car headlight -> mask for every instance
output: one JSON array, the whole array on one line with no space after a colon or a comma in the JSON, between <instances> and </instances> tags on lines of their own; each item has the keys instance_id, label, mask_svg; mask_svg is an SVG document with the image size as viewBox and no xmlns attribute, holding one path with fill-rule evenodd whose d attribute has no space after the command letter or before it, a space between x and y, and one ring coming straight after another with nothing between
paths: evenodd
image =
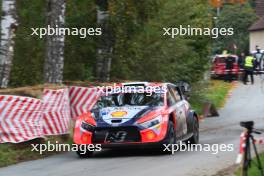
<instances>
[{"instance_id":1,"label":"car headlight","mask_svg":"<svg viewBox=\"0 0 264 176\"><path fill-rule=\"evenodd\" d=\"M146 128L150 128L155 126L161 123L162 119L162 116L160 115L155 118L140 124L142 127Z\"/></svg>"},{"instance_id":2,"label":"car headlight","mask_svg":"<svg viewBox=\"0 0 264 176\"><path fill-rule=\"evenodd\" d=\"M81 125L81 128L87 131L93 132L95 127L96 126L94 126L83 121Z\"/></svg>"}]
</instances>

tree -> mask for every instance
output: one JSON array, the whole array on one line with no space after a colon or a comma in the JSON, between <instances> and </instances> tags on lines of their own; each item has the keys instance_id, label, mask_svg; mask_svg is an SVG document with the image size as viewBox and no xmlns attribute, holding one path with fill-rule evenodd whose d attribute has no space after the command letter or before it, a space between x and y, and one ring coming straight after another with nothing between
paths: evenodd
<instances>
[{"instance_id":1,"label":"tree","mask_svg":"<svg viewBox=\"0 0 264 176\"><path fill-rule=\"evenodd\" d=\"M138 14L133 13L134 6L130 5L136 1L128 0L120 0L119 2L124 4L130 2L126 7L115 9L122 9L117 12L124 10L123 15L119 14L115 15L118 17L115 27L118 23L119 30L115 32L115 44L112 74L112 78L125 80L162 81L174 82L180 80L185 80L195 84L198 81L202 79L205 71L208 67L208 54L210 41L210 37L206 36L176 36L173 40L172 38L163 36L163 28L168 27L178 27L181 25L186 26L191 24L193 26L202 28L211 26L211 22L208 16L208 10L207 1L201 0L194 1L192 0L177 1L173 0L162 1L153 1L149 0L142 3L140 5L140 9L145 9ZM144 11L147 16L144 21L141 22L143 13ZM125 27L128 29L124 31ZM136 8L136 12L139 8Z\"/></svg>"},{"instance_id":2,"label":"tree","mask_svg":"<svg viewBox=\"0 0 264 176\"><path fill-rule=\"evenodd\" d=\"M5 88L7 87L9 82L12 63L12 61L14 53L14 48L15 40L14 42L15 36L15 32L18 25L17 21L16 8L16 1L14 0L2 0L2 11L1 30L1 42L0 63L0 86L1 88Z\"/></svg>"},{"instance_id":3,"label":"tree","mask_svg":"<svg viewBox=\"0 0 264 176\"><path fill-rule=\"evenodd\" d=\"M54 34L56 35L47 35L46 38L46 51L45 55L44 74L44 81L47 83L62 83L63 79L64 57L64 48L65 36L63 35L58 34L60 35ZM50 27L51 28L55 29L56 28L63 28L65 23L66 0L47 0L47 23Z\"/></svg>"},{"instance_id":4,"label":"tree","mask_svg":"<svg viewBox=\"0 0 264 176\"><path fill-rule=\"evenodd\" d=\"M168 81L172 82L183 79L194 83L202 78L204 71L207 69L209 45L211 38L207 36L178 36L173 39L163 36L163 27L178 27L182 25L186 26L191 24L194 27L211 27L211 19L208 15L208 2L203 0L184 0L186 1L164 0L102 0L94 1L80 0L78 1L67 1L66 26L70 28L75 27L80 28L101 27L103 32L103 36L89 36L85 39L75 36L68 36L65 38L64 65L64 80L76 80L81 81L86 80L93 81L96 77L103 81L108 80L111 74L111 81L131 80L154 81ZM33 4L30 0L25 0L21 1L17 1L20 26L17 32L14 65L12 72L10 85L14 86L33 85L43 83L43 67L45 51L44 41L39 39L38 36L29 36L31 27L42 26L45 24L46 15L45 1L41 0L35 0ZM111 66L111 71L108 75Z\"/></svg>"},{"instance_id":5,"label":"tree","mask_svg":"<svg viewBox=\"0 0 264 176\"><path fill-rule=\"evenodd\" d=\"M89 36L85 39L78 36L71 36L66 36L65 45L64 72L64 80L94 80L96 76L95 74L96 64L97 49L96 44L98 36ZM80 0L78 1L67 1L67 6L66 23L67 27L72 28L92 28L90 27L97 28L97 11L95 1Z\"/></svg>"},{"instance_id":6,"label":"tree","mask_svg":"<svg viewBox=\"0 0 264 176\"><path fill-rule=\"evenodd\" d=\"M109 22L109 10L108 12L109 5L108 0L96 0L97 8L97 20L98 26L102 28L102 35L98 38L97 47L97 52L96 73L96 77L98 81L109 81L110 77L111 64L112 60L113 46L113 41L111 28Z\"/></svg>"},{"instance_id":7,"label":"tree","mask_svg":"<svg viewBox=\"0 0 264 176\"><path fill-rule=\"evenodd\" d=\"M239 51L243 51L244 52L248 51L249 47L249 34L248 29L253 23L256 19L257 18L255 13L251 6L248 3L242 6L240 5L226 5L221 12L221 14L218 18L216 22L216 27L219 28L233 28L234 30L234 35L230 36L222 36L216 39L215 40L215 45L214 50L218 51L218 52L226 48L232 49L234 45L236 45Z\"/></svg>"}]
</instances>

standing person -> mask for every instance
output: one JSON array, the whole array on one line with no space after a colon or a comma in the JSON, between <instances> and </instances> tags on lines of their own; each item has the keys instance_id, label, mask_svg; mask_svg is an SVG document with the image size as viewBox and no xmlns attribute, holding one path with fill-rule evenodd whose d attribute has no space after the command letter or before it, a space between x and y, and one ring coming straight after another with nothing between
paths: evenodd
<instances>
[{"instance_id":1,"label":"standing person","mask_svg":"<svg viewBox=\"0 0 264 176\"><path fill-rule=\"evenodd\" d=\"M225 61L226 67L226 81L228 82L232 82L232 71L234 62L234 58L233 58L229 56L228 56Z\"/></svg>"},{"instance_id":2,"label":"standing person","mask_svg":"<svg viewBox=\"0 0 264 176\"><path fill-rule=\"evenodd\" d=\"M258 68L261 72L263 70L264 64L264 60L263 62L264 57L264 53L261 52L261 50L257 44L256 48L256 52L254 56L256 58L256 62L257 66L256 64L257 70Z\"/></svg>"},{"instance_id":3,"label":"standing person","mask_svg":"<svg viewBox=\"0 0 264 176\"><path fill-rule=\"evenodd\" d=\"M245 54L246 53L242 52L239 57L238 59L238 63L239 69L243 69L244 68L245 58Z\"/></svg>"},{"instance_id":4,"label":"standing person","mask_svg":"<svg viewBox=\"0 0 264 176\"><path fill-rule=\"evenodd\" d=\"M245 54L246 53L242 52L239 57L238 60L239 74L239 78L238 79L242 81L243 81L244 77L244 70L243 72L245 61Z\"/></svg>"},{"instance_id":5,"label":"standing person","mask_svg":"<svg viewBox=\"0 0 264 176\"><path fill-rule=\"evenodd\" d=\"M251 79L251 84L254 84L254 77L253 73L254 75L255 60L253 56L251 55L250 55L246 57L245 60L244 68L245 70L244 80L244 84L247 84L248 79L248 75L250 75Z\"/></svg>"}]
</instances>

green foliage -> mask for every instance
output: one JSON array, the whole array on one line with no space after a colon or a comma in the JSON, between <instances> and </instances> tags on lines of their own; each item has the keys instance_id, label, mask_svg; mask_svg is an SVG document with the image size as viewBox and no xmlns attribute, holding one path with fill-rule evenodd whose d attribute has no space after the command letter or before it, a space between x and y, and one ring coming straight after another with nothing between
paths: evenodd
<instances>
[{"instance_id":1,"label":"green foliage","mask_svg":"<svg viewBox=\"0 0 264 176\"><path fill-rule=\"evenodd\" d=\"M198 85L199 89L194 93L192 95L190 100L192 107L198 114L202 115L202 111L204 103L209 102L211 102L217 109L221 108L225 105L226 101L226 99L230 90L232 89L232 84L224 82L224 81L217 80L213 80L207 83L209 84L206 86L202 85Z\"/></svg>"},{"instance_id":2,"label":"green foliage","mask_svg":"<svg viewBox=\"0 0 264 176\"><path fill-rule=\"evenodd\" d=\"M91 36L87 36L87 38L81 38L78 36L67 36L65 43L65 59L64 76L64 80L86 80L93 79L94 73L94 68L96 61L95 59L96 55L96 45L95 41L96 41L95 37ZM72 1L67 1L66 14L66 26L72 28L87 28L96 27L96 7L94 1L80 0L76 1L70 0Z\"/></svg>"},{"instance_id":3,"label":"green foliage","mask_svg":"<svg viewBox=\"0 0 264 176\"><path fill-rule=\"evenodd\" d=\"M256 6L256 0L248 0L248 1L252 8L255 8Z\"/></svg>"},{"instance_id":4,"label":"green foliage","mask_svg":"<svg viewBox=\"0 0 264 176\"><path fill-rule=\"evenodd\" d=\"M256 19L256 15L254 11L250 5L248 4L243 5L245 6L237 5L230 5L224 6L224 7L219 18L216 22L216 27L220 28L224 27L226 28L230 28L228 27L234 28L234 35L232 36L227 36L219 37L216 41L215 39L216 45L216 50L222 50L227 47L231 50L234 43L235 44L236 44L239 50L240 51L244 51L244 52L248 51L249 47L249 34L248 29L253 23Z\"/></svg>"},{"instance_id":5,"label":"green foliage","mask_svg":"<svg viewBox=\"0 0 264 176\"><path fill-rule=\"evenodd\" d=\"M163 36L163 27L179 27L179 24L206 27L210 27L211 25L208 13L207 1L201 0L194 1L190 0L180 1L166 0L109 0L110 25L114 33L114 49L111 76L111 80L122 80L126 79L135 80L164 81L174 81L182 79L195 82L201 79L204 71L207 68L210 37L176 37L174 40ZM38 37L30 35L32 27L45 27L45 15L46 5L45 0L36 0L33 2L29 0L17 1L19 27L17 32L14 62L11 75L11 86L18 86L39 84L43 82L43 70L45 51L45 39L39 39ZM89 36L83 40L77 36L67 36L65 43L65 55L64 80L94 80L95 75L96 55L96 38ZM97 26L96 21L96 6L95 1L76 0L67 1L66 14L66 27L88 28Z\"/></svg>"},{"instance_id":6,"label":"green foliage","mask_svg":"<svg viewBox=\"0 0 264 176\"><path fill-rule=\"evenodd\" d=\"M259 169L256 163L257 163L257 161L256 157L252 159L252 163L251 166L248 171L248 175L253 176L259 176L260 174ZM237 176L241 176L242 168L240 167L236 170L235 175ZM264 160L264 153L261 153L260 156L260 160L263 166Z\"/></svg>"},{"instance_id":7,"label":"green foliage","mask_svg":"<svg viewBox=\"0 0 264 176\"><path fill-rule=\"evenodd\" d=\"M65 151L45 151L41 154L37 151L32 151L33 147L32 148L32 144L44 144L48 145L48 143L53 144L67 144L71 145L73 143L72 141L72 137L70 136L65 135L63 136L50 136L49 135L48 140L39 139L41 138L30 140L32 141L27 141L22 143L16 144L8 143L0 144L0 168L3 167L25 161L34 160L43 158L54 155L58 153L61 153Z\"/></svg>"},{"instance_id":8,"label":"green foliage","mask_svg":"<svg viewBox=\"0 0 264 176\"><path fill-rule=\"evenodd\" d=\"M163 27L179 27L179 25L186 25L190 24L193 26L210 27L211 24L207 15L207 3L204 1L195 1L187 0L183 2L176 2L172 0L168 1L161 1L157 4L159 8L156 9L156 13L149 19L145 21L145 25L139 26L140 31L135 33L132 38L126 34L118 33L120 40L117 40L115 47L121 47L125 51L116 56L115 54L112 76L117 79L121 77L121 79L131 79L155 81L174 81L182 79L193 82L200 80L208 62L208 49L209 37L177 37L173 39L163 36Z\"/></svg>"},{"instance_id":9,"label":"green foliage","mask_svg":"<svg viewBox=\"0 0 264 176\"><path fill-rule=\"evenodd\" d=\"M45 42L42 38L42 40L35 36L32 36L31 33L32 33L31 28L39 27L43 27L45 23L45 5L46 7L45 1L41 0L35 0L33 4L31 0L25 0L21 1L17 1L18 17L19 26L16 33L15 46L13 64L11 72L11 79L10 86L14 86L31 85L42 83L44 56Z\"/></svg>"}]
</instances>

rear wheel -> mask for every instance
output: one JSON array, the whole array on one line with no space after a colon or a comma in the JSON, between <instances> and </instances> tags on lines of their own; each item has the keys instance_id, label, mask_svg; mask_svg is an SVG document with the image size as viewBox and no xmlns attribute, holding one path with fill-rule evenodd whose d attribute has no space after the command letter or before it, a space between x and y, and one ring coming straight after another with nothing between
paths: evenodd
<instances>
[{"instance_id":1,"label":"rear wheel","mask_svg":"<svg viewBox=\"0 0 264 176\"><path fill-rule=\"evenodd\" d=\"M198 144L199 142L199 123L197 118L195 117L194 116L193 130L193 134L192 137L187 141L191 144Z\"/></svg>"},{"instance_id":2,"label":"rear wheel","mask_svg":"<svg viewBox=\"0 0 264 176\"><path fill-rule=\"evenodd\" d=\"M77 152L76 150L77 155L81 158L87 158L92 157L93 153L93 151L89 151L86 145L79 145L78 148Z\"/></svg>"}]
</instances>

